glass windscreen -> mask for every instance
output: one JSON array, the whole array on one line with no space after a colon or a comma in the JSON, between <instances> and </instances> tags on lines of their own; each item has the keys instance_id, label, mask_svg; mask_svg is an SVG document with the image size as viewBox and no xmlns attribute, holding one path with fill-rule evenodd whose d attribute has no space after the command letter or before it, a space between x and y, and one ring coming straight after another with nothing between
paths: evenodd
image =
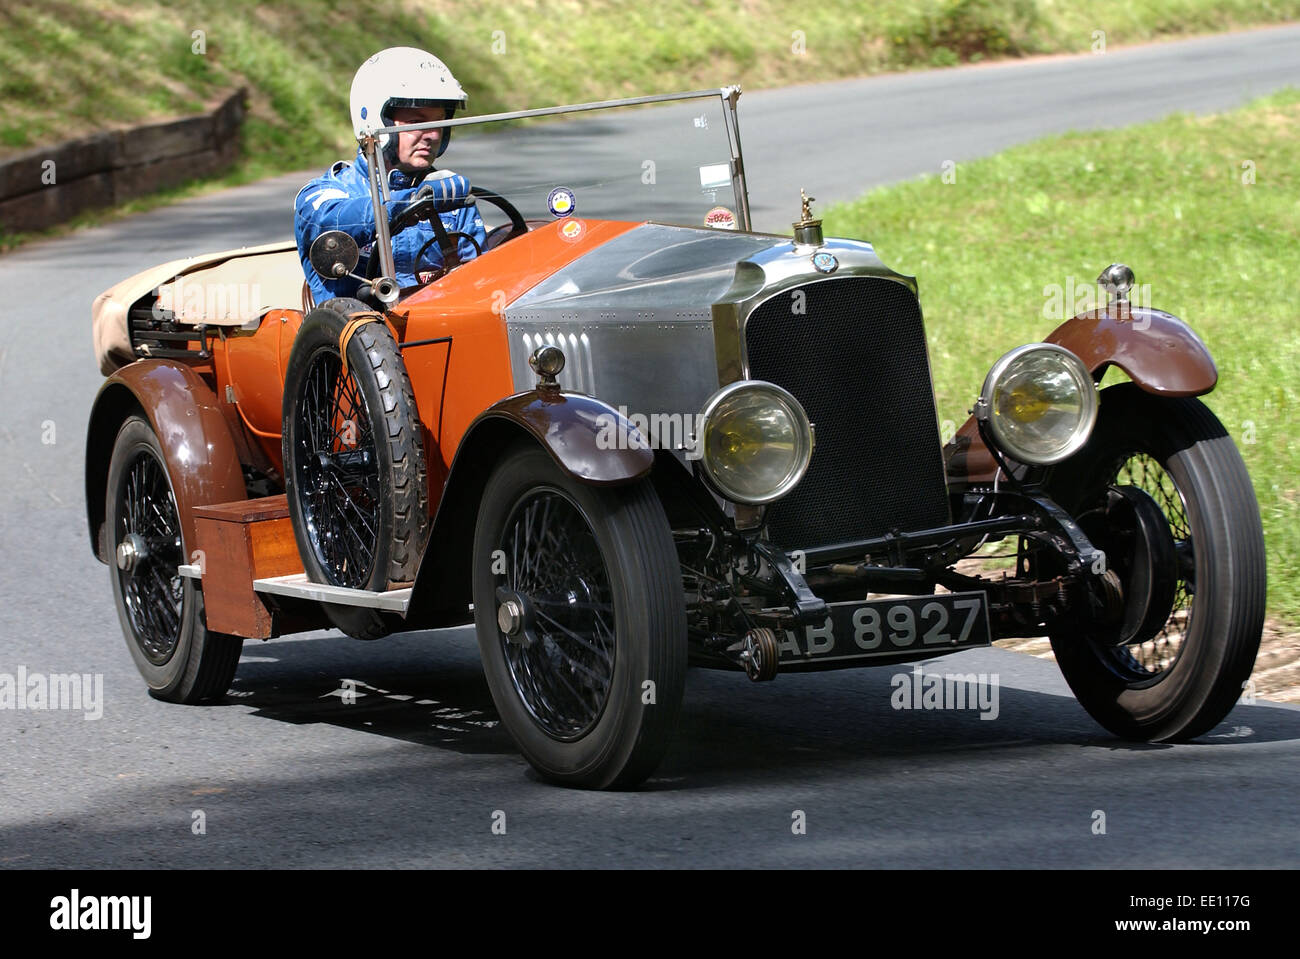
<instances>
[{"instance_id":1,"label":"glass windscreen","mask_svg":"<svg viewBox=\"0 0 1300 959\"><path fill-rule=\"evenodd\" d=\"M614 108L522 120L490 121L453 127L451 141L436 167L465 175L473 185L500 193L528 220L550 221L565 214L580 218L656 221L680 225L734 228L743 226L742 213L737 208L730 167L731 150L721 98L716 97ZM483 202L479 208L489 229L507 221L495 207Z\"/></svg>"}]
</instances>

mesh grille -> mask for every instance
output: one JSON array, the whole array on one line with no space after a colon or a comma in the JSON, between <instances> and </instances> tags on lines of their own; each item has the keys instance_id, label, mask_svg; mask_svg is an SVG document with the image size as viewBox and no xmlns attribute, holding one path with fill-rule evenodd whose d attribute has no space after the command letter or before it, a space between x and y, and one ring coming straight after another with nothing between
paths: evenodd
<instances>
[{"instance_id":1,"label":"mesh grille","mask_svg":"<svg viewBox=\"0 0 1300 959\"><path fill-rule=\"evenodd\" d=\"M814 282L764 301L749 317L745 333L751 378L767 380L786 388L801 402L816 428L816 446L807 475L793 492L768 509L768 525L772 541L784 549L810 548L881 535L892 529L907 531L947 525L950 516L923 324L918 302L906 287L892 280L869 277L845 277Z\"/></svg>"}]
</instances>

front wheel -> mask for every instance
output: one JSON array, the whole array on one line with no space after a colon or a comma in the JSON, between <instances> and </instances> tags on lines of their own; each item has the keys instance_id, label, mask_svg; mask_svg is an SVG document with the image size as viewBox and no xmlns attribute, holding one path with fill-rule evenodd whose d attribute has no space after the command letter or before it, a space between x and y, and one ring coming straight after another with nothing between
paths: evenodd
<instances>
[{"instance_id":1,"label":"front wheel","mask_svg":"<svg viewBox=\"0 0 1300 959\"><path fill-rule=\"evenodd\" d=\"M535 770L554 783L586 788L627 788L645 780L657 766L673 733L683 694L686 663L686 619L679 564L665 513L648 479L625 487L599 488L580 483L562 472L543 449L522 446L503 457L485 487L476 526L473 565L473 593L477 633L487 680L501 720Z\"/></svg>"},{"instance_id":2,"label":"front wheel","mask_svg":"<svg viewBox=\"0 0 1300 959\"><path fill-rule=\"evenodd\" d=\"M1155 551L1168 559L1167 591L1159 597L1155 621L1131 636L1118 635L1112 627L1080 624L1058 626L1051 635L1052 648L1065 678L1084 708L1107 729L1126 738L1144 741L1183 741L1209 731L1230 712L1251 672L1260 641L1265 610L1266 569L1262 529L1255 495L1241 455L1217 418L1196 398L1158 398L1129 383L1104 389L1097 428L1083 450L1054 469L1048 488L1054 498L1077 518L1100 549L1124 556L1124 531L1106 525L1106 502L1120 495L1153 503L1164 517ZM1128 568L1118 564L1122 588L1132 591L1148 571Z\"/></svg>"}]
</instances>

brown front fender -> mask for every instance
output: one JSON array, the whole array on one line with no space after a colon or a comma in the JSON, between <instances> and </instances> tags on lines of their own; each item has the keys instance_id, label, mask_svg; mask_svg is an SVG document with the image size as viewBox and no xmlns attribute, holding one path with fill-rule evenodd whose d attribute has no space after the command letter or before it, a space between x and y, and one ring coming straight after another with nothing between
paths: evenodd
<instances>
[{"instance_id":1,"label":"brown front fender","mask_svg":"<svg viewBox=\"0 0 1300 959\"><path fill-rule=\"evenodd\" d=\"M1202 395L1213 390L1217 382L1217 369L1205 344L1187 324L1169 313L1146 307L1119 309L1113 306L1078 315L1059 326L1045 340L1064 347L1080 357L1098 382L1111 364L1118 367L1143 390L1159 396L1178 397ZM992 482L997 466L984 444L972 416L962 426L944 450L949 480L955 484Z\"/></svg>"},{"instance_id":2,"label":"brown front fender","mask_svg":"<svg viewBox=\"0 0 1300 959\"><path fill-rule=\"evenodd\" d=\"M1178 397L1202 395L1213 390L1217 382L1217 369L1204 343L1186 323L1171 314L1145 307L1134 307L1129 310L1101 309L1077 316L1061 325L1045 341L1063 346L1080 357L1099 381L1109 364L1119 367L1143 390L1157 395Z\"/></svg>"},{"instance_id":3,"label":"brown front fender","mask_svg":"<svg viewBox=\"0 0 1300 959\"><path fill-rule=\"evenodd\" d=\"M89 530L93 551L102 562L109 562L105 520L107 476L114 443L123 421L133 413L142 413L149 421L163 449L187 547L197 541L192 511L195 507L246 499L247 495L236 444L211 389L189 366L168 360L146 358L119 368L104 382L93 405L87 432L85 483Z\"/></svg>"},{"instance_id":4,"label":"brown front fender","mask_svg":"<svg viewBox=\"0 0 1300 959\"><path fill-rule=\"evenodd\" d=\"M641 441L630 423L613 408L590 396L553 390L537 389L504 399L483 412L471 425L461 446L473 441L477 429L489 420L506 420L525 430L545 448L563 470L581 481L597 485L616 485L633 481L649 473L654 463L654 452Z\"/></svg>"},{"instance_id":5,"label":"brown front fender","mask_svg":"<svg viewBox=\"0 0 1300 959\"><path fill-rule=\"evenodd\" d=\"M471 601L470 573L474 533L480 496L503 449L527 437L548 451L562 470L582 482L607 486L629 483L649 474L655 462L654 451L644 445L628 421L612 407L589 396L538 389L509 397L482 411L466 432L453 459L421 564L406 621L409 628L429 628L469 621L466 612Z\"/></svg>"}]
</instances>

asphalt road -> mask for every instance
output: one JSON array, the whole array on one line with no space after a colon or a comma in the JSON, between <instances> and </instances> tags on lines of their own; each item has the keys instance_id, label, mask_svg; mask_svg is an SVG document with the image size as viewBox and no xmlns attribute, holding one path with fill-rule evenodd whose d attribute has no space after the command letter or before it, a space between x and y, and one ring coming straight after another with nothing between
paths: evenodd
<instances>
[{"instance_id":1,"label":"asphalt road","mask_svg":"<svg viewBox=\"0 0 1300 959\"><path fill-rule=\"evenodd\" d=\"M0 256L0 441L0 558L0 671L102 673L103 718L62 711L0 710L0 865L7 866L923 866L1293 866L1300 857L1300 708L1278 704L1240 705L1219 728L1196 743L1174 747L1124 744L1107 735L1079 708L1051 662L993 648L930 662L926 671L998 674L1000 710L992 722L971 711L902 711L890 706L892 668L801 676L755 686L739 675L692 671L680 735L657 775L641 793L577 794L538 783L496 721L468 630L411 634L365 645L333 634L248 644L232 694L221 704L200 709L163 704L147 697L123 645L105 569L89 553L82 489L84 424L100 379L91 355L88 307L93 296L122 277L167 258L286 237L298 174L194 200ZM1300 79L1300 26L1073 58L878 78L745 94L740 112L756 225L777 230L793 216L800 185L827 202L1060 129L1123 125L1179 110L1223 109ZM455 145L458 166L487 186L479 170L506 160L466 138ZM650 140L681 118L663 110L628 121ZM552 163L581 164L569 139L554 138ZM360 699L346 706L338 694L344 679L357 681ZM806 834L791 831L797 809L805 814ZM207 832L193 833L199 811Z\"/></svg>"}]
</instances>

